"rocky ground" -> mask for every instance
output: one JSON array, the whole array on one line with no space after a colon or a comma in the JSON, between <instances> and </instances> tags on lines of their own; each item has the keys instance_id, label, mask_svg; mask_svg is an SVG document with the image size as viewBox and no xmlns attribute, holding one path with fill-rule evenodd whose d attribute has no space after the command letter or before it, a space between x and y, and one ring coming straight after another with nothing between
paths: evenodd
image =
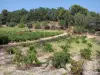
<instances>
[{"instance_id":1,"label":"rocky ground","mask_svg":"<svg viewBox=\"0 0 100 75\"><path fill-rule=\"evenodd\" d=\"M70 74L71 68L70 70L71 64L66 64L66 66L67 70L66 70L63 68L57 69L53 68L51 64L47 65L49 66L45 68L45 66L46 64L41 65L43 66L37 67L35 66L34 68L34 66L27 70L19 70L15 67L17 66L11 63L6 63L12 60L8 58L11 58L11 56L7 55L5 51L2 49L0 49L0 65L1 63L0 68L0 75L72 75ZM95 58L94 59L86 61L85 62L83 65L83 75L100 75L100 73L96 70L100 65L98 62L99 60ZM46 61L48 57L52 56L52 54L51 53L47 53L43 54L42 53L38 55L38 59L42 62L45 62ZM78 54L73 54L72 57L73 60L80 61L81 59L80 55ZM92 37L93 39L93 36L89 36L90 39Z\"/></svg>"},{"instance_id":2,"label":"rocky ground","mask_svg":"<svg viewBox=\"0 0 100 75\"><path fill-rule=\"evenodd\" d=\"M45 64L41 65L43 66L37 67L31 67L30 69L26 70L20 70L16 69L16 65L12 64L7 64L3 62L6 62L2 60L1 62L0 60L0 63L3 65L0 65L0 75L65 75L63 74L68 75L72 75L70 73L70 69L71 65L70 64L66 64L66 66L67 70L66 70L63 68L57 69L53 68L51 64L49 64L49 66L45 68ZM94 60L86 61L85 62L83 66L83 75L100 75L100 73L99 73L95 70L99 67L97 66L100 66L98 63L98 60L96 59L92 59ZM48 59L47 58L51 56L53 54L46 54L44 55L42 57L42 54L39 58L39 60L43 62L44 62ZM81 60L81 58L79 54L74 54L72 59L77 61ZM2 51L1 55L4 53ZM1 58L3 57L0 57L0 59Z\"/></svg>"}]
</instances>

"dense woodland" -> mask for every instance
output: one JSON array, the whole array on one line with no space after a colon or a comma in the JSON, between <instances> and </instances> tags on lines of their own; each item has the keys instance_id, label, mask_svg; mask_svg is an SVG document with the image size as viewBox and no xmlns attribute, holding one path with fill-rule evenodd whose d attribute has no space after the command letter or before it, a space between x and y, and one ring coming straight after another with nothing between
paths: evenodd
<instances>
[{"instance_id":1,"label":"dense woodland","mask_svg":"<svg viewBox=\"0 0 100 75\"><path fill-rule=\"evenodd\" d=\"M100 29L100 13L95 13L97 12L90 11L86 8L83 7L79 5L74 5L72 6L68 9L68 10L62 7L56 8L58 9L53 8L49 9L51 8L44 8L42 7L34 9L31 9L28 11L25 9L24 8L20 10L13 11L11 12L5 9L3 10L2 11L0 15L0 25L14 26L21 23L27 24L28 23L33 23L38 21L39 22L47 21L45 22L51 21L60 22L61 25L67 25L64 27L67 27L71 25L75 26L84 27L86 29L90 28L88 27L97 28L96 30Z\"/></svg>"}]
</instances>

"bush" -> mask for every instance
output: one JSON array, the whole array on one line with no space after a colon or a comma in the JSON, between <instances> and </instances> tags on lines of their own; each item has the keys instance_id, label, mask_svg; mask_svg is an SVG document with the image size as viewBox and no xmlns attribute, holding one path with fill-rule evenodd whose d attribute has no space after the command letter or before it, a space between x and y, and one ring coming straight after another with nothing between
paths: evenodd
<instances>
[{"instance_id":1,"label":"bush","mask_svg":"<svg viewBox=\"0 0 100 75\"><path fill-rule=\"evenodd\" d=\"M21 50L17 49L15 50L15 55L13 61L15 62L15 64L17 64L17 67L22 68L23 67L23 69L26 69L30 67L30 65L32 65L35 60L36 65L38 65L39 66L41 64L40 61L37 59L36 51L35 49L34 46L30 46L29 50L27 51L27 55L22 55L22 53ZM24 66L24 67L23 66Z\"/></svg>"},{"instance_id":2,"label":"bush","mask_svg":"<svg viewBox=\"0 0 100 75\"><path fill-rule=\"evenodd\" d=\"M28 23L27 26L29 29L33 28L33 27L32 23Z\"/></svg>"},{"instance_id":3,"label":"bush","mask_svg":"<svg viewBox=\"0 0 100 75\"><path fill-rule=\"evenodd\" d=\"M52 60L52 62L53 66L57 68L61 68L61 67L65 68L66 63L69 63L71 58L70 57L69 48L71 47L67 44L63 45L65 46L61 46L62 50L63 51L54 53Z\"/></svg>"},{"instance_id":4,"label":"bush","mask_svg":"<svg viewBox=\"0 0 100 75\"><path fill-rule=\"evenodd\" d=\"M71 63L72 67L71 65L71 69L72 75L82 75L83 69L82 68L84 61L76 61L72 60Z\"/></svg>"},{"instance_id":5,"label":"bush","mask_svg":"<svg viewBox=\"0 0 100 75\"><path fill-rule=\"evenodd\" d=\"M93 45L91 43L87 43L88 47L92 47Z\"/></svg>"},{"instance_id":6,"label":"bush","mask_svg":"<svg viewBox=\"0 0 100 75\"><path fill-rule=\"evenodd\" d=\"M74 28L74 33L81 34L86 32L86 29L84 27L76 26Z\"/></svg>"},{"instance_id":7,"label":"bush","mask_svg":"<svg viewBox=\"0 0 100 75\"><path fill-rule=\"evenodd\" d=\"M66 43L66 44L61 46L61 47L64 52L68 52L70 47L70 45Z\"/></svg>"},{"instance_id":8,"label":"bush","mask_svg":"<svg viewBox=\"0 0 100 75\"><path fill-rule=\"evenodd\" d=\"M80 42L79 40L75 40L75 41L78 45Z\"/></svg>"},{"instance_id":9,"label":"bush","mask_svg":"<svg viewBox=\"0 0 100 75\"><path fill-rule=\"evenodd\" d=\"M90 59L92 51L93 50L88 49L84 48L86 49L81 49L80 52L81 56L85 59Z\"/></svg>"},{"instance_id":10,"label":"bush","mask_svg":"<svg viewBox=\"0 0 100 75\"><path fill-rule=\"evenodd\" d=\"M40 65L41 64L39 60L37 58L36 53L37 53L34 46L30 46L30 47L27 53L28 53L26 57L25 56L25 61L23 61L27 64L33 64L33 61L35 61L37 65Z\"/></svg>"},{"instance_id":11,"label":"bush","mask_svg":"<svg viewBox=\"0 0 100 75\"><path fill-rule=\"evenodd\" d=\"M80 43L79 38L80 37L76 36L75 41L78 45Z\"/></svg>"},{"instance_id":12,"label":"bush","mask_svg":"<svg viewBox=\"0 0 100 75\"><path fill-rule=\"evenodd\" d=\"M0 45L7 44L10 42L10 41L7 35L0 34Z\"/></svg>"},{"instance_id":13,"label":"bush","mask_svg":"<svg viewBox=\"0 0 100 75\"><path fill-rule=\"evenodd\" d=\"M87 43L86 36L82 36L81 38L82 42L83 43Z\"/></svg>"},{"instance_id":14,"label":"bush","mask_svg":"<svg viewBox=\"0 0 100 75\"><path fill-rule=\"evenodd\" d=\"M41 25L38 21L35 25L35 29L41 29Z\"/></svg>"},{"instance_id":15,"label":"bush","mask_svg":"<svg viewBox=\"0 0 100 75\"><path fill-rule=\"evenodd\" d=\"M53 52L53 49L51 44L45 44L44 46L44 50L48 52Z\"/></svg>"},{"instance_id":16,"label":"bush","mask_svg":"<svg viewBox=\"0 0 100 75\"><path fill-rule=\"evenodd\" d=\"M36 47L31 45L29 48L29 50L35 52L33 53L37 53L36 49L34 48Z\"/></svg>"},{"instance_id":17,"label":"bush","mask_svg":"<svg viewBox=\"0 0 100 75\"><path fill-rule=\"evenodd\" d=\"M17 26L20 28L24 28L26 26L22 23Z\"/></svg>"},{"instance_id":18,"label":"bush","mask_svg":"<svg viewBox=\"0 0 100 75\"><path fill-rule=\"evenodd\" d=\"M63 68L61 67L65 68L66 63L69 63L70 61L70 54L67 52L61 51L63 52L58 52L54 53L52 60L52 65L57 68Z\"/></svg>"},{"instance_id":19,"label":"bush","mask_svg":"<svg viewBox=\"0 0 100 75\"><path fill-rule=\"evenodd\" d=\"M12 48L8 48L7 51L8 54L15 54L15 52L16 48L10 47Z\"/></svg>"},{"instance_id":20,"label":"bush","mask_svg":"<svg viewBox=\"0 0 100 75\"><path fill-rule=\"evenodd\" d=\"M95 29L90 29L87 31L91 34L95 34Z\"/></svg>"},{"instance_id":21,"label":"bush","mask_svg":"<svg viewBox=\"0 0 100 75\"><path fill-rule=\"evenodd\" d=\"M60 20L59 23L60 26L64 28L65 28L66 22L65 20Z\"/></svg>"},{"instance_id":22,"label":"bush","mask_svg":"<svg viewBox=\"0 0 100 75\"><path fill-rule=\"evenodd\" d=\"M17 47L14 52L15 52L15 55L13 60L16 65L18 66L22 66L24 64L23 60L24 62L24 57L21 53L21 49L20 51Z\"/></svg>"},{"instance_id":23,"label":"bush","mask_svg":"<svg viewBox=\"0 0 100 75\"><path fill-rule=\"evenodd\" d=\"M13 27L17 25L17 23L15 22L9 22L5 24L8 25L6 26Z\"/></svg>"}]
</instances>

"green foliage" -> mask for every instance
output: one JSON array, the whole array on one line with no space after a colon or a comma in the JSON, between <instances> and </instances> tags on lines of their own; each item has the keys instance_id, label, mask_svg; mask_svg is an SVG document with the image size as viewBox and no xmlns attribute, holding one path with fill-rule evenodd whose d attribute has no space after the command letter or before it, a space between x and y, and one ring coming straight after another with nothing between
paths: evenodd
<instances>
[{"instance_id":1,"label":"green foliage","mask_svg":"<svg viewBox=\"0 0 100 75\"><path fill-rule=\"evenodd\" d=\"M87 43L88 47L92 47L93 45L91 43Z\"/></svg>"},{"instance_id":2,"label":"green foliage","mask_svg":"<svg viewBox=\"0 0 100 75\"><path fill-rule=\"evenodd\" d=\"M29 50L34 52L36 55L37 52L35 48L36 47L31 45L29 48Z\"/></svg>"},{"instance_id":3,"label":"green foliage","mask_svg":"<svg viewBox=\"0 0 100 75\"><path fill-rule=\"evenodd\" d=\"M94 29L90 29L87 31L91 34L95 34L95 30Z\"/></svg>"},{"instance_id":4,"label":"green foliage","mask_svg":"<svg viewBox=\"0 0 100 75\"><path fill-rule=\"evenodd\" d=\"M0 30L0 33L4 34L8 36L8 38L10 41L7 42L10 42L10 41L16 41L16 42L19 42L19 41L36 40L41 38L44 38L44 37L54 36L60 34L61 32L45 32L45 31L36 31L36 32L22 31L20 30L18 31L18 30L14 31L13 30ZM2 38L3 35L0 35L1 37ZM16 28L14 28L15 30ZM2 43L1 41L0 43ZM4 38L5 39L5 38ZM4 41L5 41L5 40Z\"/></svg>"},{"instance_id":5,"label":"green foliage","mask_svg":"<svg viewBox=\"0 0 100 75\"><path fill-rule=\"evenodd\" d=\"M88 49L84 48L86 49L81 49L80 52L81 56L85 59L90 59L92 51L93 50L91 50L87 48Z\"/></svg>"},{"instance_id":6,"label":"green foliage","mask_svg":"<svg viewBox=\"0 0 100 75\"><path fill-rule=\"evenodd\" d=\"M26 25L22 23L17 26L20 28L24 28L25 26Z\"/></svg>"},{"instance_id":7,"label":"green foliage","mask_svg":"<svg viewBox=\"0 0 100 75\"><path fill-rule=\"evenodd\" d=\"M70 47L71 47L67 42L66 44L61 46L61 47L64 52L68 52Z\"/></svg>"},{"instance_id":8,"label":"green foliage","mask_svg":"<svg viewBox=\"0 0 100 75\"><path fill-rule=\"evenodd\" d=\"M66 22L65 20L60 20L59 23L59 25L63 27L64 28L65 28Z\"/></svg>"},{"instance_id":9,"label":"green foliage","mask_svg":"<svg viewBox=\"0 0 100 75\"><path fill-rule=\"evenodd\" d=\"M78 45L80 42L79 40L75 40L75 41Z\"/></svg>"},{"instance_id":10,"label":"green foliage","mask_svg":"<svg viewBox=\"0 0 100 75\"><path fill-rule=\"evenodd\" d=\"M60 20L59 23L60 26L62 26L66 24L66 21L64 20Z\"/></svg>"},{"instance_id":11,"label":"green foliage","mask_svg":"<svg viewBox=\"0 0 100 75\"><path fill-rule=\"evenodd\" d=\"M20 51L17 47L14 51L15 53L14 59L13 60L16 65L17 63L17 66L20 66L24 64L23 60L24 62L24 57L21 53L21 49Z\"/></svg>"},{"instance_id":12,"label":"green foliage","mask_svg":"<svg viewBox=\"0 0 100 75\"><path fill-rule=\"evenodd\" d=\"M21 50L17 49L17 48L14 50L15 54L13 61L16 63L14 64L18 64L16 65L22 67L23 66L27 66L27 67L24 68L30 67L29 66L26 65L32 65L34 62L35 60L36 65L39 65L37 66L41 65L41 62L37 59L37 55L35 54L37 54L35 49L34 46L30 46L28 52L27 50L27 55L22 55L22 54Z\"/></svg>"},{"instance_id":13,"label":"green foliage","mask_svg":"<svg viewBox=\"0 0 100 75\"><path fill-rule=\"evenodd\" d=\"M13 27L17 25L17 23L15 22L7 22L6 25L10 27Z\"/></svg>"},{"instance_id":14,"label":"green foliage","mask_svg":"<svg viewBox=\"0 0 100 75\"><path fill-rule=\"evenodd\" d=\"M37 29L44 28L42 27L47 28L48 28L48 25L45 23L41 23L42 22L47 21L51 21L58 22L59 20L59 24L64 28L69 26L70 25L76 25L74 26L79 25L81 27L87 27L87 29L89 24L92 20L93 24L94 22L95 24L96 29L100 28L98 23L100 22L100 15L98 13L94 12L89 12L88 9L85 8L79 5L75 5L77 4L73 5L69 8L69 10L64 9L66 8L60 7L56 9L54 8L47 8L39 7L41 8L32 9L29 11L28 11L25 9L17 10L10 12L7 10L6 9L2 10L1 14L0 15L0 20L3 26L4 25L7 23L8 26L15 26L14 24L11 24L11 22L18 23L16 24L22 23L27 24L25 23L29 23L33 21L36 21L41 22L39 23L41 24L37 24L36 27ZM28 28L32 28L32 25L29 25ZM90 26L88 30L91 29ZM9 25L8 24L9 22Z\"/></svg>"},{"instance_id":15,"label":"green foliage","mask_svg":"<svg viewBox=\"0 0 100 75\"><path fill-rule=\"evenodd\" d=\"M35 25L36 30L37 29L41 29L41 25L38 21Z\"/></svg>"},{"instance_id":16,"label":"green foliage","mask_svg":"<svg viewBox=\"0 0 100 75\"><path fill-rule=\"evenodd\" d=\"M45 44L43 49L45 50L43 51L52 52L53 52L53 49L51 44L46 44L48 43Z\"/></svg>"},{"instance_id":17,"label":"green foliage","mask_svg":"<svg viewBox=\"0 0 100 75\"><path fill-rule=\"evenodd\" d=\"M11 47L7 49L7 53L10 54L15 54L15 52L16 48L12 47Z\"/></svg>"},{"instance_id":18,"label":"green foliage","mask_svg":"<svg viewBox=\"0 0 100 75\"><path fill-rule=\"evenodd\" d=\"M9 12L8 14L8 10L4 9L3 8L1 15L0 14L1 18L1 21L3 25L7 23L5 22L9 22L7 20Z\"/></svg>"},{"instance_id":19,"label":"green foliage","mask_svg":"<svg viewBox=\"0 0 100 75\"><path fill-rule=\"evenodd\" d=\"M84 61L76 61L72 60L71 63L72 67L71 65L71 69L72 75L82 75L83 71L83 66L82 68Z\"/></svg>"},{"instance_id":20,"label":"green foliage","mask_svg":"<svg viewBox=\"0 0 100 75\"><path fill-rule=\"evenodd\" d=\"M76 35L75 39L74 39L77 44L81 43L80 42L78 35L77 37Z\"/></svg>"},{"instance_id":21,"label":"green foliage","mask_svg":"<svg viewBox=\"0 0 100 75\"><path fill-rule=\"evenodd\" d=\"M31 23L30 23L28 23L27 26L29 29L34 27L33 26Z\"/></svg>"},{"instance_id":22,"label":"green foliage","mask_svg":"<svg viewBox=\"0 0 100 75\"><path fill-rule=\"evenodd\" d=\"M26 58L25 56L25 61L23 61L27 64L33 64L33 61L35 61L37 65L40 65L41 64L39 60L37 58L36 52L37 53L34 46L30 46L29 50L28 50Z\"/></svg>"},{"instance_id":23,"label":"green foliage","mask_svg":"<svg viewBox=\"0 0 100 75\"><path fill-rule=\"evenodd\" d=\"M73 5L72 5L70 9L72 15L74 15L78 13L80 13L86 15L88 14L88 9L85 8L79 5L75 5L77 4Z\"/></svg>"},{"instance_id":24,"label":"green foliage","mask_svg":"<svg viewBox=\"0 0 100 75\"><path fill-rule=\"evenodd\" d=\"M62 50L63 51L54 53L52 60L52 62L53 66L57 68L61 68L61 67L65 68L66 63L69 63L71 59L69 51L70 46L67 44L63 45L65 46L61 46Z\"/></svg>"},{"instance_id":25,"label":"green foliage","mask_svg":"<svg viewBox=\"0 0 100 75\"><path fill-rule=\"evenodd\" d=\"M0 34L0 45L7 44L8 44L10 40L9 41L8 35Z\"/></svg>"},{"instance_id":26,"label":"green foliage","mask_svg":"<svg viewBox=\"0 0 100 75\"><path fill-rule=\"evenodd\" d=\"M52 65L57 68L61 68L61 67L65 68L66 63L69 63L70 61L70 54L67 52L61 51L63 52L58 52L54 53L52 60Z\"/></svg>"},{"instance_id":27,"label":"green foliage","mask_svg":"<svg viewBox=\"0 0 100 75\"><path fill-rule=\"evenodd\" d=\"M2 23L0 20L0 25L1 27Z\"/></svg>"},{"instance_id":28,"label":"green foliage","mask_svg":"<svg viewBox=\"0 0 100 75\"><path fill-rule=\"evenodd\" d=\"M75 23L75 25L82 26L84 27L85 25L85 15L78 13L77 14L76 13L74 17Z\"/></svg>"},{"instance_id":29,"label":"green foliage","mask_svg":"<svg viewBox=\"0 0 100 75\"><path fill-rule=\"evenodd\" d=\"M74 28L74 33L81 34L86 32L86 29L84 27L76 26Z\"/></svg>"},{"instance_id":30,"label":"green foliage","mask_svg":"<svg viewBox=\"0 0 100 75\"><path fill-rule=\"evenodd\" d=\"M86 36L81 36L82 43L87 43Z\"/></svg>"}]
</instances>

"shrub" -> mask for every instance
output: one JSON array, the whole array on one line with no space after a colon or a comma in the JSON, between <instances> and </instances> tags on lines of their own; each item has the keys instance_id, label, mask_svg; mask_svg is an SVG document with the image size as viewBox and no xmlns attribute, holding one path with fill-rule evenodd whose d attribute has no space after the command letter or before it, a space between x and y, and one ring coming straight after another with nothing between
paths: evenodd
<instances>
[{"instance_id":1,"label":"shrub","mask_svg":"<svg viewBox=\"0 0 100 75\"><path fill-rule=\"evenodd\" d=\"M71 69L72 75L82 75L83 69L82 68L84 61L76 61L72 60L71 63L72 67L71 65Z\"/></svg>"},{"instance_id":2,"label":"shrub","mask_svg":"<svg viewBox=\"0 0 100 75\"><path fill-rule=\"evenodd\" d=\"M88 37L85 35L83 35L80 37L86 39Z\"/></svg>"},{"instance_id":3,"label":"shrub","mask_svg":"<svg viewBox=\"0 0 100 75\"><path fill-rule=\"evenodd\" d=\"M17 63L17 66L22 66L24 64L23 60L24 62L24 57L21 53L21 49L20 51L17 47L14 52L15 52L15 55L13 60L16 65Z\"/></svg>"},{"instance_id":4,"label":"shrub","mask_svg":"<svg viewBox=\"0 0 100 75\"><path fill-rule=\"evenodd\" d=\"M8 54L15 54L15 52L16 48L10 47L12 48L8 48L7 51Z\"/></svg>"},{"instance_id":5,"label":"shrub","mask_svg":"<svg viewBox=\"0 0 100 75\"><path fill-rule=\"evenodd\" d=\"M91 43L87 43L88 47L92 47L93 45Z\"/></svg>"},{"instance_id":6,"label":"shrub","mask_svg":"<svg viewBox=\"0 0 100 75\"><path fill-rule=\"evenodd\" d=\"M61 47L64 52L68 52L70 47L70 45L66 43L66 44L61 46Z\"/></svg>"},{"instance_id":7,"label":"shrub","mask_svg":"<svg viewBox=\"0 0 100 75\"><path fill-rule=\"evenodd\" d=\"M95 34L95 29L90 29L87 31L91 34Z\"/></svg>"},{"instance_id":8,"label":"shrub","mask_svg":"<svg viewBox=\"0 0 100 75\"><path fill-rule=\"evenodd\" d=\"M35 46L30 46L29 50L27 51L27 55L22 55L21 50L17 49L15 49L15 55L13 60L15 63L15 65L16 63L18 67L21 68L24 66L23 70L24 69L29 68L31 64L32 66L34 60L36 64L36 65L40 65L41 64L39 60L37 58L36 51L34 47ZM26 67L25 68L25 66L26 66Z\"/></svg>"},{"instance_id":9,"label":"shrub","mask_svg":"<svg viewBox=\"0 0 100 75\"><path fill-rule=\"evenodd\" d=\"M17 26L20 28L24 28L25 26L26 25L22 23Z\"/></svg>"},{"instance_id":10,"label":"shrub","mask_svg":"<svg viewBox=\"0 0 100 75\"><path fill-rule=\"evenodd\" d=\"M78 45L80 42L79 40L75 40L75 41Z\"/></svg>"},{"instance_id":11,"label":"shrub","mask_svg":"<svg viewBox=\"0 0 100 75\"><path fill-rule=\"evenodd\" d=\"M86 29L84 27L76 26L74 28L74 33L81 34L86 32Z\"/></svg>"},{"instance_id":12,"label":"shrub","mask_svg":"<svg viewBox=\"0 0 100 75\"><path fill-rule=\"evenodd\" d=\"M10 42L10 41L7 35L0 34L0 45L7 44Z\"/></svg>"},{"instance_id":13,"label":"shrub","mask_svg":"<svg viewBox=\"0 0 100 75\"><path fill-rule=\"evenodd\" d=\"M76 36L75 41L78 45L80 43L79 38L80 37Z\"/></svg>"},{"instance_id":14,"label":"shrub","mask_svg":"<svg viewBox=\"0 0 100 75\"><path fill-rule=\"evenodd\" d=\"M70 54L67 52L61 51L63 52L58 52L54 53L52 60L52 65L57 68L61 68L61 67L65 68L66 63L69 63L70 61Z\"/></svg>"},{"instance_id":15,"label":"shrub","mask_svg":"<svg viewBox=\"0 0 100 75\"><path fill-rule=\"evenodd\" d=\"M37 53L36 48L35 50L35 46L31 45L29 48L29 50L35 52L33 53Z\"/></svg>"},{"instance_id":16,"label":"shrub","mask_svg":"<svg viewBox=\"0 0 100 75\"><path fill-rule=\"evenodd\" d=\"M28 23L27 26L29 29L33 28L33 27L32 23Z\"/></svg>"},{"instance_id":17,"label":"shrub","mask_svg":"<svg viewBox=\"0 0 100 75\"><path fill-rule=\"evenodd\" d=\"M8 25L6 26L13 27L17 25L17 23L15 22L9 22L5 24Z\"/></svg>"},{"instance_id":18,"label":"shrub","mask_svg":"<svg viewBox=\"0 0 100 75\"><path fill-rule=\"evenodd\" d=\"M88 49L84 48L86 49L81 49L80 52L81 56L85 59L90 59L92 51L93 50Z\"/></svg>"},{"instance_id":19,"label":"shrub","mask_svg":"<svg viewBox=\"0 0 100 75\"><path fill-rule=\"evenodd\" d=\"M44 50L48 52L53 52L53 49L51 44L45 44L44 46Z\"/></svg>"},{"instance_id":20,"label":"shrub","mask_svg":"<svg viewBox=\"0 0 100 75\"><path fill-rule=\"evenodd\" d=\"M82 36L81 38L82 42L83 43L87 43L86 36Z\"/></svg>"},{"instance_id":21,"label":"shrub","mask_svg":"<svg viewBox=\"0 0 100 75\"><path fill-rule=\"evenodd\" d=\"M35 29L41 29L41 25L38 21L35 25Z\"/></svg>"},{"instance_id":22,"label":"shrub","mask_svg":"<svg viewBox=\"0 0 100 75\"><path fill-rule=\"evenodd\" d=\"M87 43L87 40L86 39L82 39L82 43Z\"/></svg>"},{"instance_id":23,"label":"shrub","mask_svg":"<svg viewBox=\"0 0 100 75\"><path fill-rule=\"evenodd\" d=\"M30 46L30 47L27 53L28 53L26 57L25 56L25 61L23 61L27 64L33 64L33 61L35 61L37 65L40 65L41 64L39 60L37 58L36 53L37 53L34 46Z\"/></svg>"},{"instance_id":24,"label":"shrub","mask_svg":"<svg viewBox=\"0 0 100 75\"><path fill-rule=\"evenodd\" d=\"M65 28L66 22L65 20L60 20L59 23L59 25L63 27L64 28Z\"/></svg>"}]
</instances>

